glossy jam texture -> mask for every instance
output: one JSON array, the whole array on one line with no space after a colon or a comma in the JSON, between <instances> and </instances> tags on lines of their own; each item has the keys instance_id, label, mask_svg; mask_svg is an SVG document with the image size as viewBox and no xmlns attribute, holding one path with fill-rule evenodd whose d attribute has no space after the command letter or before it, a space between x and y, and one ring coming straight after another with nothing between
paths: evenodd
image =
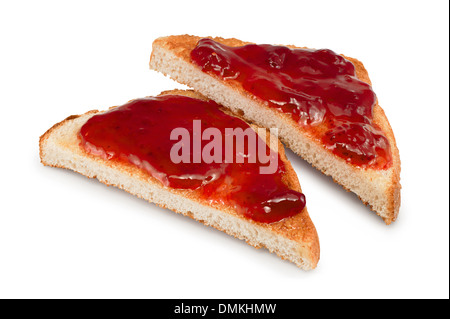
<instances>
[{"instance_id":1,"label":"glossy jam texture","mask_svg":"<svg viewBox=\"0 0 450 319\"><path fill-rule=\"evenodd\" d=\"M275 222L300 213L306 204L304 194L289 189L284 182L285 166L278 154L270 149L255 132L253 137L263 144L266 154L278 163L273 174L261 174L260 168L267 165L258 160L254 163L239 163L235 160L230 163L219 161L207 164L202 159L200 163L193 163L207 142L202 140L201 149L189 148L189 160L175 164L171 159L170 153L174 145L179 142L180 138L171 140L171 131L182 128L188 130L192 147L198 135L194 130L193 121L200 120L202 132L209 128L218 128L222 134L222 153L226 154L226 147L233 147L232 154L236 154L237 140L231 146L225 142L225 128L246 130L249 126L243 121L222 112L216 103L177 95L166 95L161 97L138 99L104 113L94 116L83 125L79 133L81 144L87 152L106 159L129 162L146 171L166 186L179 189L191 189L202 198L215 203L222 203L234 207L238 212L255 221L267 223ZM250 156L251 148L246 146L242 155Z\"/></svg>"},{"instance_id":2,"label":"glossy jam texture","mask_svg":"<svg viewBox=\"0 0 450 319\"><path fill-rule=\"evenodd\" d=\"M370 85L357 79L354 64L330 50L291 49L283 46L261 45L251 44L239 47L230 47L219 43L211 39L201 39L191 54L191 59L205 72L214 74L227 81L238 81L244 89L267 103L267 105L288 115L335 154L352 164L365 168L385 169L389 167L392 161L389 143L385 135L373 122L373 108L376 102L376 97Z\"/></svg>"}]
</instances>

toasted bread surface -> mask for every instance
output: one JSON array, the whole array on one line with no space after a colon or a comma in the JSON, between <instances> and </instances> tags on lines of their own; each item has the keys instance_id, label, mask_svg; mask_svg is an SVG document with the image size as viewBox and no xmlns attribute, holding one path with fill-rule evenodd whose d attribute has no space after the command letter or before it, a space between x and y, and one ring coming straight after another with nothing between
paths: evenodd
<instances>
[{"instance_id":1,"label":"toasted bread surface","mask_svg":"<svg viewBox=\"0 0 450 319\"><path fill-rule=\"evenodd\" d=\"M392 157L392 167L382 170L363 168L349 164L343 159L326 150L322 143L309 134L305 129L295 123L289 115L281 113L266 106L264 102L243 89L241 84L236 81L224 81L216 76L202 72L200 68L191 62L190 53L202 37L186 35L161 37L154 41L150 64L150 68L161 72L179 82L188 85L208 97L240 114L248 121L267 128L276 126L279 130L279 137L287 146L322 172L332 177L335 182L341 185L347 190L356 193L364 203L368 205L388 224L396 220L400 206L400 157L392 129L383 110L377 102L373 111L374 123L379 126L387 138L391 147ZM343 56L354 64L357 77L366 83L371 84L368 74L362 63L354 58ZM228 39L217 37L209 37L218 42L230 46L241 46L251 43L232 38ZM286 46L292 48L299 48L291 45Z\"/></svg>"},{"instance_id":2,"label":"toasted bread surface","mask_svg":"<svg viewBox=\"0 0 450 319\"><path fill-rule=\"evenodd\" d=\"M283 258L291 261L307 271L316 267L319 259L320 249L317 233L305 207L303 211L296 215L271 224L260 223L246 218L227 205L218 203L212 204L208 201L199 197L195 190L175 189L164 186L149 174L134 165L116 161L109 161L87 153L80 144L78 133L82 125L91 117L102 112L94 110L81 115L70 116L61 122L56 124L40 137L40 161L45 165L70 169L91 178L96 178L102 183L118 187L132 194L164 207L192 218L243 240L255 247L265 247ZM293 190L301 192L301 188L296 174L285 154L283 146L275 137L267 135L267 141L269 146L277 142L279 155L286 167L284 182ZM195 98L206 99L201 95L193 91L172 90L161 93L183 95Z\"/></svg>"}]
</instances>

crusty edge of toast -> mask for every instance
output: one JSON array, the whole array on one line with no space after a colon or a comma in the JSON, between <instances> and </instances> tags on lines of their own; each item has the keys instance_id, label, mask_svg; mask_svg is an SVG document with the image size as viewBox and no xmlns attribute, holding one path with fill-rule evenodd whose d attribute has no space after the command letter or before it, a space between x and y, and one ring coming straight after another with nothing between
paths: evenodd
<instances>
[{"instance_id":1,"label":"crusty edge of toast","mask_svg":"<svg viewBox=\"0 0 450 319\"><path fill-rule=\"evenodd\" d=\"M198 198L191 190L178 190L165 187L158 181L146 173L133 166L105 160L86 153L81 147L77 136L80 128L89 118L100 111L94 110L81 115L73 115L54 125L41 136L39 142L40 158L43 165L69 169L90 178L96 178L101 182L109 186L115 186L159 206L187 216L204 224L213 227L239 239L245 240L248 244L257 248L265 247L283 259L289 260L304 270L316 269L320 256L320 246L316 230L309 216L306 208L299 214L276 223L268 224L254 222L243 217L226 207L214 207ZM284 149L280 142L279 150L280 156L286 165L289 184L294 189L301 191L300 185L294 170L284 154ZM180 94L192 96L192 93L184 93L180 90L163 92L163 94Z\"/></svg>"},{"instance_id":2,"label":"crusty edge of toast","mask_svg":"<svg viewBox=\"0 0 450 319\"><path fill-rule=\"evenodd\" d=\"M364 169L348 164L341 158L324 149L321 144L306 133L287 116L269 108L256 98L235 84L231 85L214 76L203 72L190 61L190 52L201 37L183 35L158 38L154 41L150 64L150 68L160 72L183 84L185 84L239 114L248 121L264 127L278 127L281 141L323 173L332 176L333 180L349 191L356 193L359 198L382 218L388 225L395 221L398 215L400 204L400 157L392 129L381 107L377 104L374 109L374 121L385 133L390 143L393 157L393 166L386 170ZM357 75L361 80L371 84L368 74L362 63L356 59L345 57L355 65ZM212 38L215 40L230 46L238 46L250 43L234 39ZM363 183L367 186L358 186Z\"/></svg>"}]
</instances>

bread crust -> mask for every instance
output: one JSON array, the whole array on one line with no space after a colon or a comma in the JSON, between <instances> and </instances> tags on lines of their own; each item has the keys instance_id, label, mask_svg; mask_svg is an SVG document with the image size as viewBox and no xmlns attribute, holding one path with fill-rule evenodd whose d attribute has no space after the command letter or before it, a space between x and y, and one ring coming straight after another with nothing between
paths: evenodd
<instances>
[{"instance_id":1,"label":"bread crust","mask_svg":"<svg viewBox=\"0 0 450 319\"><path fill-rule=\"evenodd\" d=\"M391 147L392 155L392 166L388 169L389 179L390 179L385 188L386 206L383 213L377 210L367 201L357 194L362 201L383 218L387 226L397 219L400 206L400 192L401 188L400 181L400 176L401 166L399 152L392 129L386 116L383 110L379 105L377 101L373 111L374 123L379 126L386 136ZM195 48L198 41L204 37L188 35L176 35L156 39L153 43L153 49L150 61L150 67L159 71L152 63L155 56L156 49L160 48L169 51L184 62L192 64L190 56L191 51ZM268 109L275 116L296 129L298 133L309 138L311 142L323 148L322 143L305 130L295 123L287 114L283 114L272 109L265 105L265 102L254 96L242 88L242 85L236 81L224 81L217 76L211 74L207 74L212 78L231 88L250 101L256 101L262 109ZM367 71L362 63L356 59L342 55L343 57L352 62L355 66L357 78L371 85L371 82ZM233 38L210 37L206 37L223 44L234 47L252 43ZM368 178L377 174L377 170L371 169L364 169L345 162L345 160L329 152L336 162L344 163L350 167L355 173L362 170L369 171ZM290 148L299 155L302 156L290 144L284 137L280 135L280 139ZM334 181L342 186L350 192L349 187L338 181L332 176ZM293 45L287 45L287 47L294 48L301 48ZM323 172L325 172L312 163L311 164ZM383 170L378 170L380 174L384 174ZM177 78L177 81L189 85L189 83L184 83ZM243 117L248 121L252 119Z\"/></svg>"},{"instance_id":2,"label":"bread crust","mask_svg":"<svg viewBox=\"0 0 450 319\"><path fill-rule=\"evenodd\" d=\"M81 146L77 137L78 143L66 143L60 140L61 146L92 160L103 166L112 168L119 171L124 172L147 183L160 187L171 193L193 201L204 206L210 206L260 228L269 231L275 235L300 244L299 245L300 252L307 261L309 265L305 269L312 269L316 267L320 257L320 249L319 240L316 229L310 218L306 206L301 213L274 223L268 224L257 222L246 218L238 213L230 207L218 203L212 204L206 200L200 198L195 190L175 189L164 186L156 179L134 165L115 161L109 161L87 153ZM83 117L83 124L92 116L103 112L97 110L93 110L80 115L73 115L54 125L41 136L39 141L40 157L42 165L71 169L89 178L98 176L90 176L66 165L56 164L48 159L47 151L50 138L58 134L58 130ZM301 187L294 169L285 154L283 145L273 136L266 135L272 144L274 142L279 143L278 150L281 159L285 165L286 169L286 173L283 180L290 188L301 193ZM200 99L208 99L200 94L191 90L174 90L170 91L164 91L159 95L182 95ZM192 213L179 211L172 209L177 212L237 237L226 230L218 227L203 220L196 219ZM116 186L134 195L142 197L126 188L120 185L112 184L107 181L99 179L99 181L109 186ZM257 249L265 245L264 244L258 245L241 237ZM275 251L283 260L287 258ZM227 113L232 114L228 109L222 109ZM168 208L164 205L154 203L161 207ZM69 133L78 135L78 131ZM254 130L257 127L251 125ZM232 115L239 117L236 113Z\"/></svg>"}]
</instances>

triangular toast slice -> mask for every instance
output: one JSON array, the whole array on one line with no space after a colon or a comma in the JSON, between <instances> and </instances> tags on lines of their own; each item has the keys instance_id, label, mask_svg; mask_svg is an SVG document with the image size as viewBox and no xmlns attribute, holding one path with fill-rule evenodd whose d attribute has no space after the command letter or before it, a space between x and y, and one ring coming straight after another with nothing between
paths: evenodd
<instances>
[{"instance_id":1,"label":"triangular toast slice","mask_svg":"<svg viewBox=\"0 0 450 319\"><path fill-rule=\"evenodd\" d=\"M352 124L333 124L334 132L327 127L328 115L338 116L346 110L334 110L330 113L331 105L322 121L318 126L302 124L293 115L281 111L276 102L269 100L273 96L280 92L272 92L269 85L255 81L253 85L249 82L245 83L249 77L239 80L249 70L257 70L264 61L254 62L260 58L258 50L270 50L276 54L266 61L273 69L263 66L263 72L269 73L276 69L282 69L287 55L291 54L292 49L322 56L319 61L307 62L302 66L304 71L314 74L327 59L336 64L330 67L343 68L353 70L353 75L342 75L339 80L346 79L369 92L371 83L363 64L355 59L338 55L328 50L313 50L291 46L273 48L269 46L247 47L250 43L235 39L213 38L203 38L195 36L183 35L158 38L154 42L150 62L150 68L169 76L173 79L192 88L237 113L250 122L262 127L279 129L279 138L288 147L323 173L330 176L347 190L356 193L364 203L369 205L388 224L396 220L400 205L400 159L393 132L387 119L374 94L372 96L372 107L366 108L367 116L354 126L364 133L350 137L345 130L346 125L353 128ZM374 138L374 145L368 145L377 156L368 157L358 147L351 149L351 140L357 140L363 146L369 138ZM311 103L312 107L306 109L306 113L315 107L315 102L323 100L323 97L306 94L300 90L291 94ZM337 81L327 76L330 91ZM289 83L291 74L281 74L280 83L287 78ZM293 112L305 112L304 105L300 104ZM239 54L238 64L228 58L234 55ZM328 136L334 144L324 143L324 136ZM294 79L293 85L283 88L289 92L296 84ZM353 95L352 90L337 96ZM311 117L318 116L324 115L316 111ZM265 74L259 73L262 78L268 78ZM353 105L356 113L359 105ZM345 153L349 148L353 153ZM301 81L309 80L305 76ZM363 161L358 164L357 159Z\"/></svg>"},{"instance_id":2,"label":"triangular toast slice","mask_svg":"<svg viewBox=\"0 0 450 319\"><path fill-rule=\"evenodd\" d=\"M70 116L61 122L56 124L40 137L40 158L44 165L69 169L90 178L96 178L102 183L115 186L157 205L185 215L237 238L245 240L249 244L257 248L264 247L282 258L291 261L301 268L307 270L316 268L319 258L319 242L316 230L304 205L302 210L276 221L258 221L238 210L236 205L231 204L225 196L226 188L220 188L221 192L217 191L207 196L201 192L203 186L195 188L172 187L156 168L146 169L149 165L130 156L128 161L112 157L112 153L105 147L91 143L88 139L97 134L102 139L105 128L87 124L110 112L118 110L122 107L114 107L107 111L90 111L82 115ZM286 156L282 145L274 135L267 134L264 144L273 150L277 149L277 154L284 169L281 173L283 187L296 194L301 194L301 189L297 176ZM171 99L175 97L187 97L192 101L209 101L205 97L193 91L176 90L164 92L155 99ZM238 181L243 181L251 186L252 178L246 179L244 175L241 180L235 178L228 187L237 189L242 186ZM211 101L220 112L249 126L241 119L232 115L230 111ZM162 141L161 145L169 141L169 136L154 136ZM122 140L123 136L117 133L111 143ZM156 152L160 155L160 150L151 149L147 152ZM117 127L123 124L122 120L118 120ZM254 131L260 133L255 126L251 126ZM132 105L136 99L125 105ZM238 176L239 172L233 172L234 176ZM201 115L197 120L204 121ZM252 213L250 205L249 213Z\"/></svg>"}]
</instances>

